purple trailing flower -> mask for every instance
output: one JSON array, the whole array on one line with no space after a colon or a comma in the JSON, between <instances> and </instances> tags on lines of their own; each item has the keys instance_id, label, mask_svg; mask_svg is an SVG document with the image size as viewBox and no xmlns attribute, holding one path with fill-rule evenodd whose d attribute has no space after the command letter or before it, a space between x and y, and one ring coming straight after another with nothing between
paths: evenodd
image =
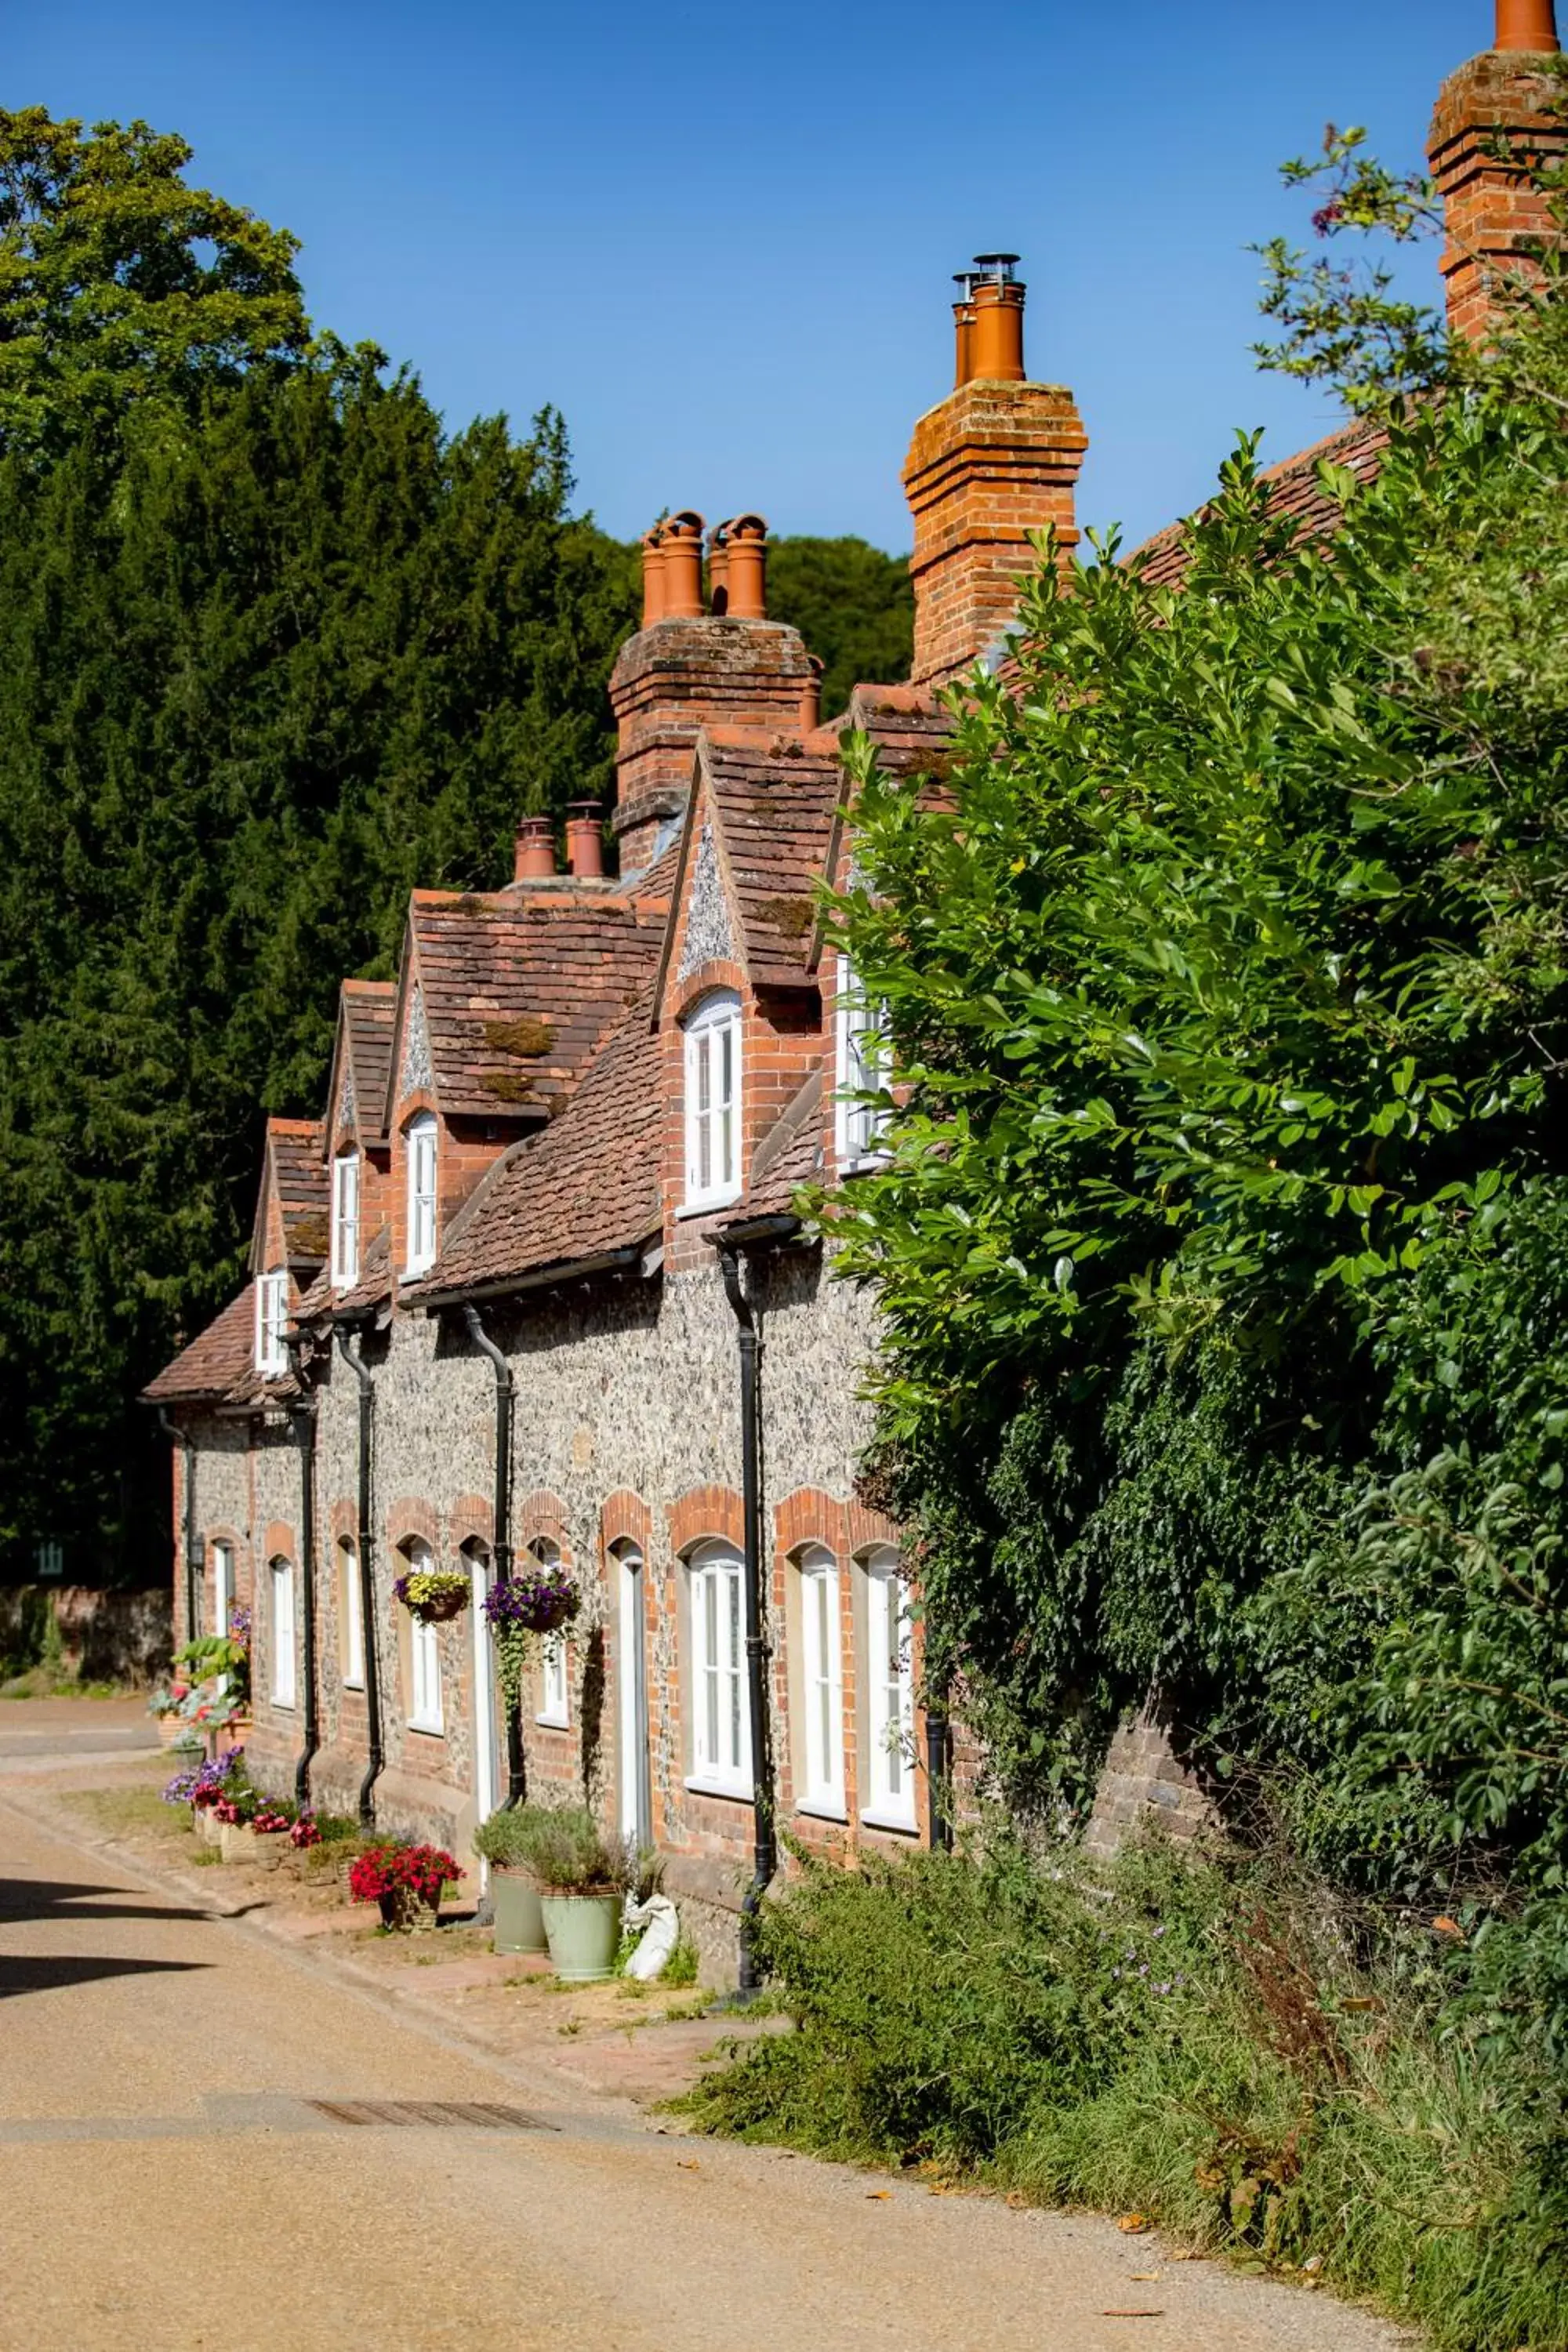
<instances>
[{"instance_id":1,"label":"purple trailing flower","mask_svg":"<svg viewBox=\"0 0 1568 2352\"><path fill-rule=\"evenodd\" d=\"M581 1596L569 1570L563 1562L542 1562L531 1559L510 1579L494 1584L485 1598L485 1611L495 1632L547 1634L555 1633L577 1616Z\"/></svg>"},{"instance_id":2,"label":"purple trailing flower","mask_svg":"<svg viewBox=\"0 0 1568 2352\"><path fill-rule=\"evenodd\" d=\"M229 1639L248 1650L252 1627L252 1617L250 1609L236 1603L229 1612L228 1629Z\"/></svg>"}]
</instances>

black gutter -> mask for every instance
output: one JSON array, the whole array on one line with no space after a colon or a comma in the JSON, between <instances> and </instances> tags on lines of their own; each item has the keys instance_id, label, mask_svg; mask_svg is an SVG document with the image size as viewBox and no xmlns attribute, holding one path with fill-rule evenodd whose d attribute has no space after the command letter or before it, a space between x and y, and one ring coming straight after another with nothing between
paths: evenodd
<instances>
[{"instance_id":1,"label":"black gutter","mask_svg":"<svg viewBox=\"0 0 1568 2352\"><path fill-rule=\"evenodd\" d=\"M193 1643L198 1638L197 1619L197 1569L195 1525L195 1445L188 1433L174 1423L161 1403L156 1409L159 1425L163 1433L182 1446L184 1515L184 1556L186 1591L187 1641Z\"/></svg>"},{"instance_id":2,"label":"black gutter","mask_svg":"<svg viewBox=\"0 0 1568 2352\"><path fill-rule=\"evenodd\" d=\"M300 1343L298 1338L285 1341L300 1397L289 1409L300 1455L300 1554L304 1664L304 1743L295 1766L295 1799L301 1811L310 1808L310 1769L320 1747L316 1628L316 1572L315 1491L317 1451L318 1412L301 1360Z\"/></svg>"},{"instance_id":3,"label":"black gutter","mask_svg":"<svg viewBox=\"0 0 1568 2352\"><path fill-rule=\"evenodd\" d=\"M755 1922L762 1900L775 1873L777 1859L765 1670L767 1644L764 1630L761 1501L759 1392L759 1339L754 1315L742 1286L736 1244L724 1234L711 1237L718 1253L726 1294L736 1320L741 1388L745 1637L753 1782L753 1874L742 1901L739 1988L743 1996L756 1992L761 1981L755 1956Z\"/></svg>"},{"instance_id":4,"label":"black gutter","mask_svg":"<svg viewBox=\"0 0 1568 2352\"><path fill-rule=\"evenodd\" d=\"M514 1384L505 1356L485 1329L478 1307L465 1300L462 1310L470 1339L491 1363L495 1373L496 1404L492 1556L498 1582L510 1581L513 1558L510 1538L510 1470ZM526 1765L521 1726L521 1691L509 1699L506 1718L508 1776L507 1808L521 1804L526 1796Z\"/></svg>"},{"instance_id":5,"label":"black gutter","mask_svg":"<svg viewBox=\"0 0 1568 2352\"><path fill-rule=\"evenodd\" d=\"M370 1371L358 1356L351 1352L348 1328L340 1323L337 1331L340 1352L359 1382L357 1531L362 1603L362 1634L368 1733L368 1761L359 1791L358 1812L362 1829L368 1831L374 1828L374 1788L384 1768L377 1656L377 1622L372 1544L371 1496L371 1444L374 1384Z\"/></svg>"},{"instance_id":6,"label":"black gutter","mask_svg":"<svg viewBox=\"0 0 1568 2352\"><path fill-rule=\"evenodd\" d=\"M622 1272L640 1264L648 1246L647 1240L583 1258L558 1261L542 1269L442 1292L410 1286L403 1303L428 1308L467 1305L469 1301L493 1299L532 1289L553 1286L605 1272Z\"/></svg>"}]
</instances>

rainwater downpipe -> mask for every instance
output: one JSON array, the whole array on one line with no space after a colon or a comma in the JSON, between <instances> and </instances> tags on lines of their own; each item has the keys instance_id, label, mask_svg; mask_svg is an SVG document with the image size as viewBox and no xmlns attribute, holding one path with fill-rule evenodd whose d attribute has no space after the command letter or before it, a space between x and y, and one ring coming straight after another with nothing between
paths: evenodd
<instances>
[{"instance_id":1,"label":"rainwater downpipe","mask_svg":"<svg viewBox=\"0 0 1568 2352\"><path fill-rule=\"evenodd\" d=\"M951 1852L954 1843L949 1752L949 1721L945 1701L931 1694L928 1696L926 1713L926 1740L930 1812L930 1844L932 1850Z\"/></svg>"},{"instance_id":2,"label":"rainwater downpipe","mask_svg":"<svg viewBox=\"0 0 1568 2352\"><path fill-rule=\"evenodd\" d=\"M736 1245L721 1240L717 1245L725 1292L736 1320L740 1374L743 1537L744 1622L753 1784L753 1874L742 1905L740 1991L744 1996L758 1990L761 1980L754 1950L756 1916L777 1864L767 1706L761 1507L759 1397L759 1337L752 1307L743 1288Z\"/></svg>"},{"instance_id":3,"label":"rainwater downpipe","mask_svg":"<svg viewBox=\"0 0 1568 2352\"><path fill-rule=\"evenodd\" d=\"M315 1493L318 1427L317 1408L301 1360L298 1339L285 1341L290 1365L302 1396L289 1410L300 1458L300 1554L304 1668L303 1746L295 1764L295 1801L302 1811L310 1808L310 1769L320 1746L316 1624L316 1570Z\"/></svg>"},{"instance_id":4,"label":"rainwater downpipe","mask_svg":"<svg viewBox=\"0 0 1568 2352\"><path fill-rule=\"evenodd\" d=\"M186 1639L193 1643L198 1637L195 1536L195 1444L188 1433L173 1423L164 1408L159 1406L156 1412L161 1430L182 1448L183 1491L184 1525L183 1541L186 1606Z\"/></svg>"},{"instance_id":5,"label":"rainwater downpipe","mask_svg":"<svg viewBox=\"0 0 1568 2352\"><path fill-rule=\"evenodd\" d=\"M487 1332L478 1307L464 1301L463 1315L471 1340L490 1361L495 1374L496 1403L492 1557L498 1583L510 1580L513 1557L510 1537L510 1475L514 1381L503 1352ZM505 1714L508 1774L507 1809L517 1807L526 1796L526 1766L522 1736L521 1693L510 1698Z\"/></svg>"},{"instance_id":6,"label":"rainwater downpipe","mask_svg":"<svg viewBox=\"0 0 1568 2352\"><path fill-rule=\"evenodd\" d=\"M371 1451L374 1386L372 1373L350 1346L347 1328L338 1325L337 1335L341 1354L359 1383L357 1517L358 1560L361 1581L363 1663L368 1738L368 1765L359 1790L358 1811L361 1828L367 1831L374 1828L374 1787L384 1765L379 1692L377 1623L372 1539L371 1493Z\"/></svg>"}]
</instances>

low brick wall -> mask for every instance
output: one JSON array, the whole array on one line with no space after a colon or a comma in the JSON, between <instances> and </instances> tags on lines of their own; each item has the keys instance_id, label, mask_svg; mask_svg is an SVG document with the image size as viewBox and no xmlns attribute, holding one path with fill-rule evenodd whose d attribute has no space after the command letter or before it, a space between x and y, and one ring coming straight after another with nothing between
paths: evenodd
<instances>
[{"instance_id":1,"label":"low brick wall","mask_svg":"<svg viewBox=\"0 0 1568 2352\"><path fill-rule=\"evenodd\" d=\"M37 1584L0 1588L0 1656L17 1672L43 1659L50 1619L58 1626L65 1667L85 1680L148 1684L167 1669L172 1653L172 1612L169 1588L133 1591Z\"/></svg>"},{"instance_id":2,"label":"low brick wall","mask_svg":"<svg viewBox=\"0 0 1568 2352\"><path fill-rule=\"evenodd\" d=\"M1175 1838L1190 1839L1216 1821L1216 1812L1198 1777L1181 1759L1169 1717L1157 1696L1152 1696L1137 1715L1125 1717L1113 1736L1097 1787L1085 1843L1090 1852L1110 1858L1139 1826L1152 1816Z\"/></svg>"}]
</instances>

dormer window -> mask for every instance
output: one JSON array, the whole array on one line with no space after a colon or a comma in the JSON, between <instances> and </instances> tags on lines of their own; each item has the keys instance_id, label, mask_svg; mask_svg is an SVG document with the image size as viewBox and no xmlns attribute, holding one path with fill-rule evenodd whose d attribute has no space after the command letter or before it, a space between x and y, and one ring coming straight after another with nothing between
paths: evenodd
<instances>
[{"instance_id":1,"label":"dormer window","mask_svg":"<svg viewBox=\"0 0 1568 2352\"><path fill-rule=\"evenodd\" d=\"M405 1276L412 1276L424 1273L433 1265L437 1253L437 1135L436 1117L428 1113L421 1113L410 1121L405 1130L407 1166L407 1206Z\"/></svg>"},{"instance_id":2,"label":"dormer window","mask_svg":"<svg viewBox=\"0 0 1568 2352\"><path fill-rule=\"evenodd\" d=\"M876 1163L883 1157L883 1139L889 1115L886 1103L866 1098L887 1089L889 1056L886 1005L867 1000L847 957L839 955L837 976L837 1061L836 1151L841 1173Z\"/></svg>"},{"instance_id":3,"label":"dormer window","mask_svg":"<svg viewBox=\"0 0 1568 2352\"><path fill-rule=\"evenodd\" d=\"M256 1284L255 1364L258 1371L268 1377L278 1377L288 1370L283 1336L287 1315L287 1272L280 1269L258 1275Z\"/></svg>"},{"instance_id":4,"label":"dormer window","mask_svg":"<svg viewBox=\"0 0 1568 2352\"><path fill-rule=\"evenodd\" d=\"M359 1280L360 1161L356 1151L339 1154L333 1163L331 1235L331 1278L334 1286L341 1289L352 1286Z\"/></svg>"},{"instance_id":5,"label":"dormer window","mask_svg":"<svg viewBox=\"0 0 1568 2352\"><path fill-rule=\"evenodd\" d=\"M741 1190L741 1003L733 991L717 991L703 999L685 1024L685 1083L687 1171L685 1204L688 1210L713 1208L735 1198Z\"/></svg>"}]
</instances>

